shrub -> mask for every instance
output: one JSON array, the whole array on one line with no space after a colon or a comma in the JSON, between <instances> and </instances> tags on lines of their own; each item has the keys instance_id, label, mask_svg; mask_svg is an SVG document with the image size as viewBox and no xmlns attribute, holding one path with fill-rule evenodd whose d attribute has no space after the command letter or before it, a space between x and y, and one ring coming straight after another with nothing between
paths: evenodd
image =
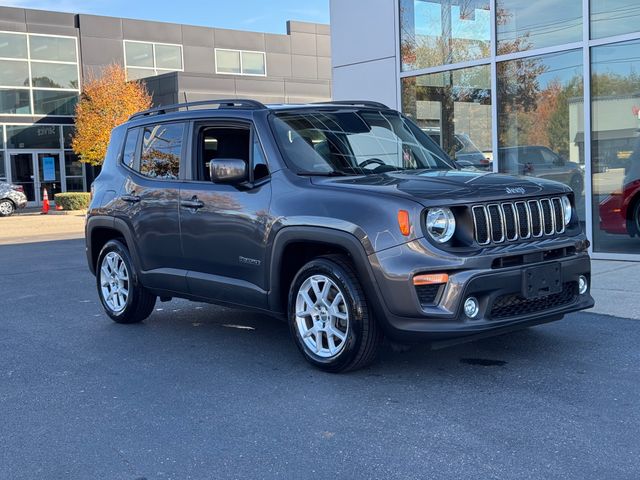
<instances>
[{"instance_id":1,"label":"shrub","mask_svg":"<svg viewBox=\"0 0 640 480\"><path fill-rule=\"evenodd\" d=\"M57 193L54 198L57 206L61 206L63 210L80 210L87 209L89 205L90 201L90 193L84 192L69 192L65 193Z\"/></svg>"}]
</instances>

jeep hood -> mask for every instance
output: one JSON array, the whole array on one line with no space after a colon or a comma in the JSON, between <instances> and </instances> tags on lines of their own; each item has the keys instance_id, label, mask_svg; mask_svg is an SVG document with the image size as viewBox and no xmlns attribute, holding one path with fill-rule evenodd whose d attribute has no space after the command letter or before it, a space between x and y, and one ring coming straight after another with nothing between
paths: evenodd
<instances>
[{"instance_id":1,"label":"jeep hood","mask_svg":"<svg viewBox=\"0 0 640 480\"><path fill-rule=\"evenodd\" d=\"M546 195L555 195L571 192L568 187L558 182L537 178L464 170L435 171L423 170L409 173L395 172L347 177L312 177L312 183L321 186L362 190L365 193L393 195L415 200L425 206L458 204L473 202L479 202Z\"/></svg>"}]
</instances>

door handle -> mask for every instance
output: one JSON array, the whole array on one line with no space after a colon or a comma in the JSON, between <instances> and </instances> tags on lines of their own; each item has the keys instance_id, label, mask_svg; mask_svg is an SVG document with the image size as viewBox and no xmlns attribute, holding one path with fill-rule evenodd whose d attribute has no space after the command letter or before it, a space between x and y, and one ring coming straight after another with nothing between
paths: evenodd
<instances>
[{"instance_id":1,"label":"door handle","mask_svg":"<svg viewBox=\"0 0 640 480\"><path fill-rule=\"evenodd\" d=\"M136 195L132 193L132 194L123 195L120 197L121 199L122 200L129 203L136 203L140 202L140 196Z\"/></svg>"},{"instance_id":2,"label":"door handle","mask_svg":"<svg viewBox=\"0 0 640 480\"><path fill-rule=\"evenodd\" d=\"M181 206L192 209L196 210L204 207L204 203L201 201L195 196L190 200L182 200L181 202Z\"/></svg>"}]
</instances>

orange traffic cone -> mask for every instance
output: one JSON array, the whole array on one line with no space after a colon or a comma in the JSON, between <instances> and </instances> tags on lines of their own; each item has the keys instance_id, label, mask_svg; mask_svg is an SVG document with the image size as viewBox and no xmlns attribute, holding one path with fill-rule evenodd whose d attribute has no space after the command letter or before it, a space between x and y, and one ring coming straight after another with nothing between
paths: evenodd
<instances>
[{"instance_id":1,"label":"orange traffic cone","mask_svg":"<svg viewBox=\"0 0 640 480\"><path fill-rule=\"evenodd\" d=\"M49 212L50 208L49 202L47 189L45 188L44 187L43 196L43 201L41 213L43 214L47 214Z\"/></svg>"}]
</instances>

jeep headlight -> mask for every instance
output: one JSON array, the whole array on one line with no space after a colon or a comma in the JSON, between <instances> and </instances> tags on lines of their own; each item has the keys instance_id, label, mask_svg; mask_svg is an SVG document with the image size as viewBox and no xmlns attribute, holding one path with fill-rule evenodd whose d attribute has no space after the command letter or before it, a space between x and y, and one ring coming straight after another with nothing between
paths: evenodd
<instances>
[{"instance_id":1,"label":"jeep headlight","mask_svg":"<svg viewBox=\"0 0 640 480\"><path fill-rule=\"evenodd\" d=\"M568 196L563 196L562 199L563 210L564 220L564 227L568 226L571 220L572 216L572 209L571 202Z\"/></svg>"},{"instance_id":2,"label":"jeep headlight","mask_svg":"<svg viewBox=\"0 0 640 480\"><path fill-rule=\"evenodd\" d=\"M452 212L448 207L429 209L426 220L426 229L430 236L438 243L444 243L450 240L454 234L456 226L455 218Z\"/></svg>"}]
</instances>

